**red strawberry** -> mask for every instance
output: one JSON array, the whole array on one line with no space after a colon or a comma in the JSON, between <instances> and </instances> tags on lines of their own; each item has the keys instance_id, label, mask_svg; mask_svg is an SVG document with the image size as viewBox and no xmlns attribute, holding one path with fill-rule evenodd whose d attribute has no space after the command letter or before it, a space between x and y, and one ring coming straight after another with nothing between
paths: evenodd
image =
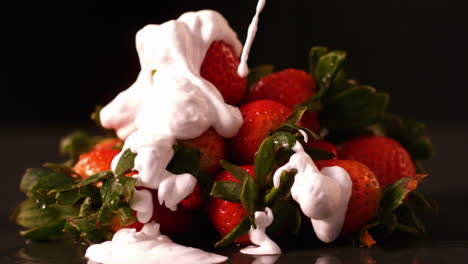
<instances>
[{"instance_id":1,"label":"red strawberry","mask_svg":"<svg viewBox=\"0 0 468 264\"><path fill-rule=\"evenodd\" d=\"M206 54L200 70L201 76L213 84L221 93L226 103L233 105L237 104L243 99L246 89L246 78L243 78L238 75L237 70L240 61L231 46L222 41L214 41L209 48Z\"/></svg>"},{"instance_id":2,"label":"red strawberry","mask_svg":"<svg viewBox=\"0 0 468 264\"><path fill-rule=\"evenodd\" d=\"M270 132L276 129L285 122L287 118L292 112L291 108L280 103L270 100L257 100L241 106L240 110L243 116L244 122L238 133L230 142L230 152L233 158L241 164L252 164L254 160L254 156L263 140L270 135Z\"/></svg>"},{"instance_id":3,"label":"red strawberry","mask_svg":"<svg viewBox=\"0 0 468 264\"><path fill-rule=\"evenodd\" d=\"M84 179L99 172L104 171L111 170L111 163L113 159L121 150L115 149L99 149L97 150L93 150L87 153L81 155L77 163L75 164L74 169L81 177L83 179Z\"/></svg>"},{"instance_id":4,"label":"red strawberry","mask_svg":"<svg viewBox=\"0 0 468 264\"><path fill-rule=\"evenodd\" d=\"M169 210L165 205L160 205L157 196L157 191L151 190L153 197L153 213L152 220L160 224L160 230L162 234L172 237L180 237L189 234L193 229L193 221L194 217L190 211L183 207L179 205L176 211Z\"/></svg>"},{"instance_id":5,"label":"red strawberry","mask_svg":"<svg viewBox=\"0 0 468 264\"><path fill-rule=\"evenodd\" d=\"M392 139L381 136L361 136L350 140L341 145L338 154L340 159L347 159L359 161L366 165L376 174L380 184L382 187L395 182L402 177L413 176L416 174L415 166L409 154L400 143Z\"/></svg>"},{"instance_id":6,"label":"red strawberry","mask_svg":"<svg viewBox=\"0 0 468 264\"><path fill-rule=\"evenodd\" d=\"M311 75L301 70L293 69L288 69L265 76L256 83L252 85L247 96L247 101L251 101L263 99L270 99L284 104L292 108L296 105L305 101L314 95L316 91L316 85L315 81ZM319 130L320 126L317 115L317 111L312 113L306 112L301 122L303 126L315 131Z\"/></svg>"},{"instance_id":7,"label":"red strawberry","mask_svg":"<svg viewBox=\"0 0 468 264\"><path fill-rule=\"evenodd\" d=\"M310 141L305 145L308 147L320 149L327 151L334 154L334 158L332 159L337 159L337 150L336 146L332 144L327 141L323 140L318 140L316 141Z\"/></svg>"},{"instance_id":8,"label":"red strawberry","mask_svg":"<svg viewBox=\"0 0 468 264\"><path fill-rule=\"evenodd\" d=\"M123 143L120 139L114 138L108 138L110 139L105 139L96 144L93 148L93 150L98 150L115 149L121 149L123 144Z\"/></svg>"},{"instance_id":9,"label":"red strawberry","mask_svg":"<svg viewBox=\"0 0 468 264\"><path fill-rule=\"evenodd\" d=\"M236 203L212 197L209 204L209 217L213 225L222 238L223 237L228 234L232 229L238 225L247 214L246 210L244 208L241 203ZM215 181L231 181L240 183L235 177L228 172L225 171L215 176ZM247 234L234 241L235 244L243 245L251 243ZM248 165L241 167L254 177L254 165Z\"/></svg>"},{"instance_id":10,"label":"red strawberry","mask_svg":"<svg viewBox=\"0 0 468 264\"><path fill-rule=\"evenodd\" d=\"M205 203L205 199L203 196L201 187L197 184L194 189L192 193L186 198L180 202L180 205L185 208L189 210L194 210L203 208L203 207Z\"/></svg>"},{"instance_id":11,"label":"red strawberry","mask_svg":"<svg viewBox=\"0 0 468 264\"><path fill-rule=\"evenodd\" d=\"M316 164L319 169L326 167L335 166L341 167L347 171L352 181L352 193L349 202L342 231L343 234L349 234L358 231L376 216L381 196L381 189L376 176L369 168L360 162L348 160L326 160L322 161L317 161Z\"/></svg>"},{"instance_id":12,"label":"red strawberry","mask_svg":"<svg viewBox=\"0 0 468 264\"><path fill-rule=\"evenodd\" d=\"M225 159L226 153L226 144L224 139L220 135L216 133L214 129L211 128L206 131L200 136L194 139L188 140L179 140L178 142L179 144L189 146L197 149L201 152L200 163L200 169L205 172L209 174L215 174L221 170L220 160Z\"/></svg>"}]
</instances>

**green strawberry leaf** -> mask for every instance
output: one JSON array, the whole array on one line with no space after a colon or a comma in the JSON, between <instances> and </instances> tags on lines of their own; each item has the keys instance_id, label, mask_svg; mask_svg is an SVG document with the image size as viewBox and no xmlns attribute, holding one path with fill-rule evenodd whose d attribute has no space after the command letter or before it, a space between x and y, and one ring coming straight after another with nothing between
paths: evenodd
<instances>
[{"instance_id":1,"label":"green strawberry leaf","mask_svg":"<svg viewBox=\"0 0 468 264\"><path fill-rule=\"evenodd\" d=\"M240 195L241 204L246 210L249 214L252 220L253 220L254 215L255 211L259 210L261 208L265 208L260 204L261 202L259 196L260 194L258 185L253 177L249 175L248 177L245 177Z\"/></svg>"},{"instance_id":2,"label":"green strawberry leaf","mask_svg":"<svg viewBox=\"0 0 468 264\"><path fill-rule=\"evenodd\" d=\"M195 178L199 174L200 168L200 158L201 154L199 150L195 148L190 147L181 145L174 145L174 155L167 167L167 170L174 174L191 173Z\"/></svg>"},{"instance_id":3,"label":"green strawberry leaf","mask_svg":"<svg viewBox=\"0 0 468 264\"><path fill-rule=\"evenodd\" d=\"M246 180L244 179L246 178L252 177L249 173L240 167L233 164L225 160L220 160L220 163L224 169L230 173L233 176L240 182L242 183Z\"/></svg>"},{"instance_id":4,"label":"green strawberry leaf","mask_svg":"<svg viewBox=\"0 0 468 264\"><path fill-rule=\"evenodd\" d=\"M225 236L219 241L215 244L215 247L223 247L227 246L231 244L237 239L241 237L249 232L251 226L251 222L248 217L246 217L235 227Z\"/></svg>"},{"instance_id":5,"label":"green strawberry leaf","mask_svg":"<svg viewBox=\"0 0 468 264\"><path fill-rule=\"evenodd\" d=\"M286 123L294 124L294 125L299 123L302 119L304 113L306 112L307 108L308 107L302 106L294 109L293 113L291 113L288 117L286 121Z\"/></svg>"},{"instance_id":6,"label":"green strawberry leaf","mask_svg":"<svg viewBox=\"0 0 468 264\"><path fill-rule=\"evenodd\" d=\"M375 124L380 121L383 117L384 112L388 104L389 99L388 94L375 92L375 89L369 86L355 86L331 98L330 98L320 116L323 124L332 132L335 134L352 136L365 130L370 126Z\"/></svg>"},{"instance_id":7,"label":"green strawberry leaf","mask_svg":"<svg viewBox=\"0 0 468 264\"><path fill-rule=\"evenodd\" d=\"M387 113L379 124L379 128L384 134L384 135L399 141L410 154L414 160L426 160L431 158L434 153L434 146L430 139L425 135L426 127L424 123L416 121L405 119L392 114Z\"/></svg>"},{"instance_id":8,"label":"green strawberry leaf","mask_svg":"<svg viewBox=\"0 0 468 264\"><path fill-rule=\"evenodd\" d=\"M346 57L346 52L338 50L334 50L324 55L319 58L315 68L314 74L312 74L316 79L319 88L319 92L324 93L329 88L340 68Z\"/></svg>"},{"instance_id":9,"label":"green strawberry leaf","mask_svg":"<svg viewBox=\"0 0 468 264\"><path fill-rule=\"evenodd\" d=\"M29 240L40 241L46 240L50 240L60 236L63 235L62 229L63 229L65 222L65 220L55 220L53 221L48 223L42 226L38 226L26 230L20 231L20 235Z\"/></svg>"},{"instance_id":10,"label":"green strawberry leaf","mask_svg":"<svg viewBox=\"0 0 468 264\"><path fill-rule=\"evenodd\" d=\"M127 148L122 154L116 166L115 171L116 176L123 176L128 173L131 172L134 167L134 161L137 154L132 152L130 148Z\"/></svg>"},{"instance_id":11,"label":"green strawberry leaf","mask_svg":"<svg viewBox=\"0 0 468 264\"><path fill-rule=\"evenodd\" d=\"M134 214L132 208L131 208L129 203L121 203L118 209L118 212L120 223L123 226L127 226L136 222L137 220L136 216Z\"/></svg>"},{"instance_id":12,"label":"green strawberry leaf","mask_svg":"<svg viewBox=\"0 0 468 264\"><path fill-rule=\"evenodd\" d=\"M275 145L272 137L267 137L261 144L255 155L254 168L255 174L258 182L261 188L264 187L275 166Z\"/></svg>"},{"instance_id":13,"label":"green strawberry leaf","mask_svg":"<svg viewBox=\"0 0 468 264\"><path fill-rule=\"evenodd\" d=\"M328 53L329 49L327 47L319 46L314 46L310 49L309 54L309 60L308 58L309 64L309 71L312 76L316 76L315 75L317 69L317 65L321 57Z\"/></svg>"},{"instance_id":14,"label":"green strawberry leaf","mask_svg":"<svg viewBox=\"0 0 468 264\"><path fill-rule=\"evenodd\" d=\"M416 206L414 207L428 209L435 214L438 215L440 212L439 204L435 200L428 196L423 194L417 190L412 191L408 196L410 202Z\"/></svg>"},{"instance_id":15,"label":"green strawberry leaf","mask_svg":"<svg viewBox=\"0 0 468 264\"><path fill-rule=\"evenodd\" d=\"M249 69L249 73L247 77L247 89L251 89L250 88L253 84L257 82L264 77L274 72L274 66L272 65L267 65L269 64L266 65L260 65L255 67L251 69Z\"/></svg>"},{"instance_id":16,"label":"green strawberry leaf","mask_svg":"<svg viewBox=\"0 0 468 264\"><path fill-rule=\"evenodd\" d=\"M60 151L64 154L68 154L70 159L66 164L70 166L74 164L78 159L80 155L90 151L99 141L103 139L103 137L91 136L86 133L82 131L76 131L65 137L61 139L60 146Z\"/></svg>"},{"instance_id":17,"label":"green strawberry leaf","mask_svg":"<svg viewBox=\"0 0 468 264\"><path fill-rule=\"evenodd\" d=\"M36 240L46 240L51 239L62 233L62 229L64 225L66 217L75 215L79 212L75 207L54 205L42 209L32 200L28 199L19 204L11 216L10 219L28 230L19 231L21 232L19 233L27 239Z\"/></svg>"},{"instance_id":18,"label":"green strawberry leaf","mask_svg":"<svg viewBox=\"0 0 468 264\"><path fill-rule=\"evenodd\" d=\"M48 189L49 190L63 186L67 186L75 183L76 179L67 174L61 173L45 168L39 168L35 169L28 169L23 177L21 185L25 188L29 188L29 191L26 192L26 195L34 201L41 207L45 207L48 205L56 203L57 199L52 195L48 193Z\"/></svg>"},{"instance_id":19,"label":"green strawberry leaf","mask_svg":"<svg viewBox=\"0 0 468 264\"><path fill-rule=\"evenodd\" d=\"M32 228L40 226L45 226L50 223L56 220L62 219L63 220L68 216L77 215L78 211L75 207L55 205L42 209L33 201L29 199L22 201L14 211L10 219L15 222L19 225L25 228Z\"/></svg>"},{"instance_id":20,"label":"green strawberry leaf","mask_svg":"<svg viewBox=\"0 0 468 264\"><path fill-rule=\"evenodd\" d=\"M377 218L380 224L386 228L390 232L398 228L402 227L398 225L403 225L398 222L398 218L394 211L403 204L403 200L413 191L416 189L419 183L426 175L417 175L413 177L404 177L400 179L396 182L388 185L383 188L382 193L382 198L380 202Z\"/></svg>"},{"instance_id":21,"label":"green strawberry leaf","mask_svg":"<svg viewBox=\"0 0 468 264\"><path fill-rule=\"evenodd\" d=\"M231 202L240 203L240 197L242 190L242 185L239 183L231 181L216 181L213 186L210 195L217 198L224 200L230 201Z\"/></svg>"},{"instance_id":22,"label":"green strawberry leaf","mask_svg":"<svg viewBox=\"0 0 468 264\"><path fill-rule=\"evenodd\" d=\"M104 181L100 191L101 191L102 205L99 211L97 221L102 225L108 225L110 222L113 216L118 209L120 205L124 203L128 203L133 195L133 192L135 187L136 179L124 176L116 176Z\"/></svg>"}]
</instances>

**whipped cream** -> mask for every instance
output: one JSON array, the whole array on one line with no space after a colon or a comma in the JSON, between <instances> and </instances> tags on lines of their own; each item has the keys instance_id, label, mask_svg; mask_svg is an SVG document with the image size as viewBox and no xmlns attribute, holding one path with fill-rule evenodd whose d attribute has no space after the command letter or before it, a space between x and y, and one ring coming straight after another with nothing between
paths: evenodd
<instances>
[{"instance_id":1,"label":"whipped cream","mask_svg":"<svg viewBox=\"0 0 468 264\"><path fill-rule=\"evenodd\" d=\"M274 219L273 213L270 208L266 207L264 211L256 211L254 215L255 219L255 229L253 225L249 231L249 238L251 242L258 246L250 246L243 249L242 248L240 252L244 254L255 255L277 255L282 253L280 248L274 241L270 239L266 233L266 228L271 225Z\"/></svg>"},{"instance_id":2,"label":"whipped cream","mask_svg":"<svg viewBox=\"0 0 468 264\"><path fill-rule=\"evenodd\" d=\"M255 16L254 16L250 25L249 26L246 40L242 53L239 66L238 67L238 71L237 71L239 76L244 77L248 75L248 67L247 62L251 47L257 31L258 27L259 16L265 6L266 0L259 0L257 4Z\"/></svg>"},{"instance_id":3,"label":"whipped cream","mask_svg":"<svg viewBox=\"0 0 468 264\"><path fill-rule=\"evenodd\" d=\"M116 130L118 137L125 141L123 151L129 148L137 155L134 168L140 172L136 175L137 185L158 190L158 197L160 204L164 204L172 210L176 210L177 204L192 192L197 180L190 174L175 175L165 170L174 154L173 147L177 139L192 139L199 136L210 127L214 128L219 135L228 138L236 135L243 122L239 109L225 103L219 91L209 82L200 76L200 68L207 50L213 41L221 40L232 46L239 56L242 46L235 33L229 26L227 22L219 13L209 10L202 11L185 13L176 20L172 20L160 25L147 25L136 34L136 45L140 61L141 70L137 79L131 87L121 93L111 102L102 109L100 116L103 127ZM113 159L112 167L114 170L122 152Z\"/></svg>"},{"instance_id":4,"label":"whipped cream","mask_svg":"<svg viewBox=\"0 0 468 264\"><path fill-rule=\"evenodd\" d=\"M90 260L88 264L100 263L113 264L146 264L150 263L155 264L169 263L186 264L190 264L194 263L201 264L212 264L225 262L227 257L216 254L206 252L202 250L176 244L168 237L159 233L159 223L150 222L144 225L141 231L138 232L134 229L125 228L120 230L115 233L112 240L90 246L87 250L85 256Z\"/></svg>"},{"instance_id":5,"label":"whipped cream","mask_svg":"<svg viewBox=\"0 0 468 264\"><path fill-rule=\"evenodd\" d=\"M343 225L346 212L352 189L352 182L349 175L343 168L336 166L330 167L326 167L321 170L318 169L310 157L304 150L300 143L298 141L293 148L295 153L290 157L288 163L279 168L274 174L273 179L274 187L279 188L281 173L293 169L298 171L291 189L291 195L295 201L299 204L302 211L310 219L317 237L322 241L328 243L334 241L340 233Z\"/></svg>"}]
</instances>

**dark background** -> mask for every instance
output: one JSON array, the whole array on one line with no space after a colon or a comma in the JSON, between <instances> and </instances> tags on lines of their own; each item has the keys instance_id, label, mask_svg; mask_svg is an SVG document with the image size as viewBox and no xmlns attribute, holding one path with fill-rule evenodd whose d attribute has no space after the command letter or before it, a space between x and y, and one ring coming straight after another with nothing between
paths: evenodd
<instances>
[{"instance_id":1,"label":"dark background","mask_svg":"<svg viewBox=\"0 0 468 264\"><path fill-rule=\"evenodd\" d=\"M291 67L306 69L308 49L315 44L348 51L346 69L358 80L391 94L390 111L414 119L426 121L429 133L437 147L436 157L426 163L430 176L421 189L441 202L441 216L428 219L432 236L439 240L467 240L468 234L466 204L468 204L468 174L465 167L468 145L467 99L468 53L468 9L464 1L406 0L352 1L329 1L269 0L260 19L259 31L251 51L249 65L274 64L280 69ZM215 9L223 14L238 33L240 40L244 41L248 26L255 11L256 0L221 1L209 0L160 1L156 0L146 2L132 1L104 3L100 1L63 1L57 4L46 1L10 1L0 3L1 50L0 143L1 186L0 199L0 232L3 236L0 253L14 253L25 243L17 234L17 227L7 221L7 216L24 196L17 190L20 177L26 167L36 167L47 161L63 161L56 148L60 137L76 129L92 128L89 116L96 104L105 104L134 81L139 69L134 43L135 33L146 24L164 22L190 10ZM467 244L462 244L462 258L466 258Z\"/></svg>"},{"instance_id":2,"label":"dark background","mask_svg":"<svg viewBox=\"0 0 468 264\"><path fill-rule=\"evenodd\" d=\"M356 79L392 94L390 110L414 119L443 121L454 120L466 122L467 112L465 104L468 93L466 84L468 53L468 10L464 1L405 0L355 1L331 1L269 0L261 16L259 32L252 49L249 65L271 63L282 69L288 67L306 68L306 61L309 48L314 45L323 45L348 51L347 68ZM6 81L2 82L4 92L1 109L4 114L1 118L10 122L72 122L86 120L96 104L104 104L133 82L139 70L137 56L134 46L134 34L147 23L160 23L172 19L189 10L214 9L224 14L243 42L254 11L257 0L221 1L210 0L184 1L153 0L145 2L138 1L106 2L64 1L59 4L46 1L7 1L5 15L7 28L3 36L6 41L6 59L1 59L6 65Z\"/></svg>"}]
</instances>

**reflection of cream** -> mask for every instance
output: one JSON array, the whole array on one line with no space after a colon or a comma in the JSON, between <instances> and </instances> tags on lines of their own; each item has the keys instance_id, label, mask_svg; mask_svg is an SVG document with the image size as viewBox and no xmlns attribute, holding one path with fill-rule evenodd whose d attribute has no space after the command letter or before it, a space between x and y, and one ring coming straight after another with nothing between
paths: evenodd
<instances>
[{"instance_id":1,"label":"reflection of cream","mask_svg":"<svg viewBox=\"0 0 468 264\"><path fill-rule=\"evenodd\" d=\"M255 221L256 229L252 226L249 232L249 236L250 240L253 244L258 246L250 246L243 249L242 248L240 252L244 254L255 255L272 255L281 254L281 250L277 244L268 237L266 233L266 229L273 221L274 217L272 212L270 208L266 207L264 211L259 211L255 212Z\"/></svg>"},{"instance_id":2,"label":"reflection of cream","mask_svg":"<svg viewBox=\"0 0 468 264\"><path fill-rule=\"evenodd\" d=\"M291 195L295 201L299 204L303 213L310 218L315 231L318 238L324 242L331 242L337 238L341 231L351 192L352 183L349 175L343 168L335 166L323 168L320 172L311 158L304 150L301 143L297 142L293 148L295 152L290 158L289 162L276 171L273 178L274 185L277 189L280 184L281 173L296 168L298 172L295 177L294 183L291 189Z\"/></svg>"},{"instance_id":3,"label":"reflection of cream","mask_svg":"<svg viewBox=\"0 0 468 264\"><path fill-rule=\"evenodd\" d=\"M342 262L338 257L334 256L321 256L316 259L315 264L342 264Z\"/></svg>"},{"instance_id":4,"label":"reflection of cream","mask_svg":"<svg viewBox=\"0 0 468 264\"><path fill-rule=\"evenodd\" d=\"M273 264L279 259L280 255L257 255L259 256L254 256L254 259L251 264Z\"/></svg>"},{"instance_id":5,"label":"reflection of cream","mask_svg":"<svg viewBox=\"0 0 468 264\"><path fill-rule=\"evenodd\" d=\"M140 233L133 229L122 229L115 233L112 241L107 241L100 244L93 245L88 248L86 252L86 257L90 259L90 263L121 264L130 264L166 263L189 264L195 263L200 264L208 264L221 263L227 260L227 257L180 245L174 243L166 236L162 235L159 231L159 224L152 222L144 225Z\"/></svg>"},{"instance_id":6,"label":"reflection of cream","mask_svg":"<svg viewBox=\"0 0 468 264\"><path fill-rule=\"evenodd\" d=\"M120 138L126 140L123 149L129 148L137 155L134 168L139 171L136 185L158 190L158 201L174 211L179 202L193 191L197 180L190 174L175 175L167 171L166 167L174 154L173 147L177 139L191 139L199 136L211 126L223 137L231 137L235 135L243 122L239 109L225 103L219 91L211 83L200 77L200 68L207 50L213 41L221 39L233 47L238 56L243 48L235 33L229 26L227 22L219 13L209 10L196 12L187 12L176 20L172 20L160 25L149 25L137 32L136 45L140 61L141 69L139 76L133 85L121 93L100 112L102 125L106 128L115 129ZM112 168L115 168L119 155L113 161Z\"/></svg>"}]
</instances>

